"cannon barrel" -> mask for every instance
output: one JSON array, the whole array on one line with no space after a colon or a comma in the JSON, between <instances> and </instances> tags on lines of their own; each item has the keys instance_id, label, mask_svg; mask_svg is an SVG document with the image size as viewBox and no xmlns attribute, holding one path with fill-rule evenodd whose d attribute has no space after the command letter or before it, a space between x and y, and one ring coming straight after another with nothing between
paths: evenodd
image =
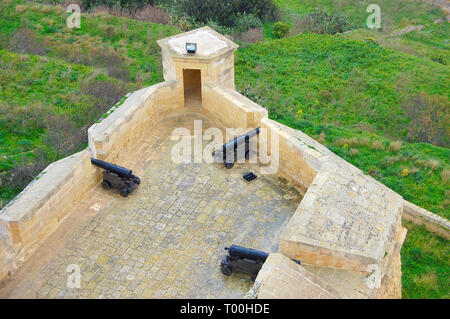
<instances>
[{"instance_id":1,"label":"cannon barrel","mask_svg":"<svg viewBox=\"0 0 450 319\"><path fill-rule=\"evenodd\" d=\"M259 127L243 135L239 136L228 142L223 145L223 149L224 153L228 148L234 147L232 148L237 148L238 145L240 145L245 142L248 142L250 138L251 138L259 134L260 133L260 129Z\"/></svg>"},{"instance_id":2,"label":"cannon barrel","mask_svg":"<svg viewBox=\"0 0 450 319\"><path fill-rule=\"evenodd\" d=\"M230 256L237 258L241 258L241 259L245 258L253 260L257 260L263 262L266 260L269 255L269 254L264 252L232 244L229 248L224 248L229 251Z\"/></svg>"},{"instance_id":3,"label":"cannon barrel","mask_svg":"<svg viewBox=\"0 0 450 319\"><path fill-rule=\"evenodd\" d=\"M114 173L124 178L132 178L132 170L123 167L110 163L102 161L97 159L91 158L91 163L97 166L106 170Z\"/></svg>"},{"instance_id":4,"label":"cannon barrel","mask_svg":"<svg viewBox=\"0 0 450 319\"><path fill-rule=\"evenodd\" d=\"M252 259L250 260L265 262L269 255L270 254L260 251L249 248L246 248L241 246L232 244L230 247L224 247L226 248L224 249L229 251L229 255L233 257L242 259L243 258ZM292 259L291 260L300 265L302 263L298 260Z\"/></svg>"}]
</instances>

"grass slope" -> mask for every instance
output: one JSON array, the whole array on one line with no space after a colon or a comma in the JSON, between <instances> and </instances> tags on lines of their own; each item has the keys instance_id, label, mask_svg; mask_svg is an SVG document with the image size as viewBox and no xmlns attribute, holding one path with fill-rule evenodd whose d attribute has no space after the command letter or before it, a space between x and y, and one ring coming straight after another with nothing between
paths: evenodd
<instances>
[{"instance_id":1,"label":"grass slope","mask_svg":"<svg viewBox=\"0 0 450 319\"><path fill-rule=\"evenodd\" d=\"M359 29L344 35L348 37L358 39L373 38L382 45L406 53L429 59L433 61L448 65L450 61L450 53L448 41L449 35L449 23L433 24L437 19L445 19L445 14L438 8L422 0L382 0L375 2L381 7L381 30L371 30L367 28L366 21L369 15L365 9L374 1L364 0L306 0L302 1L290 0L276 0L282 11L282 20L288 23L295 29L298 22L303 16L319 8L329 13L340 13L349 16ZM392 32L410 25L425 25L424 29L399 36L391 36ZM272 23L265 24L265 37L271 39Z\"/></svg>"},{"instance_id":2,"label":"grass slope","mask_svg":"<svg viewBox=\"0 0 450 319\"><path fill-rule=\"evenodd\" d=\"M236 81L239 89L269 109L272 118L312 135L335 152L377 178L410 200L448 218L448 153L446 149L423 143L404 143L400 148L388 138L402 136L407 120L403 118L400 102L409 89L448 96L448 71L441 66L419 59L412 59L378 47L374 44L343 40L338 37L314 36L304 36L241 49L237 52ZM9 200L21 190L21 186L13 186L5 182L5 174L12 170L16 160L23 156L31 162L39 150L52 156L54 151L45 138L48 132L45 120L53 116L67 116L76 129L91 124L95 119L92 115L99 106L109 108L121 97L120 93L158 82L162 79L159 50L155 40L180 32L174 28L105 15L82 15L82 29L68 30L65 26L66 15L61 8L13 0L0 2L0 93L0 200ZM403 293L404 298L449 298L449 283L448 242L417 226L407 224L408 234L402 251ZM43 57L11 53L11 35L22 26L32 30L46 50ZM398 5L406 10L395 16L395 27L413 23L426 23L440 15L427 5L415 2L413 8L403 0ZM284 11L296 15L311 12L314 8L323 6L332 11L338 1L310 0L301 1L278 0ZM360 24L364 23L366 1L350 0L339 2ZM430 34L411 33L401 38L421 44L429 50L430 45L441 46L442 40L435 42L434 32ZM108 99L89 87L113 89L117 100ZM395 1L378 1L383 6ZM398 84L403 90L401 94L395 90ZM439 39L446 39L446 30ZM406 175L402 174L405 168L410 169ZM110 63L119 68L109 68Z\"/></svg>"},{"instance_id":3,"label":"grass slope","mask_svg":"<svg viewBox=\"0 0 450 319\"><path fill-rule=\"evenodd\" d=\"M16 184L7 182L15 166L21 164L25 165L33 161L37 154L43 154L47 163L67 154L66 153L56 154L56 145L46 140L48 130L55 129L67 129L77 133L101 116L100 105L109 108L116 102L110 99L111 105L103 105L101 100L102 96L93 96L88 88L94 86L101 88L113 87L117 100L130 89L129 85L118 80L110 78L105 74L87 66L69 64L63 61L46 57L23 55L0 50L0 177L3 181L0 185L0 200L5 203L14 197L22 188L22 183ZM86 145L81 135L77 145L68 145L73 153ZM73 143L68 138L67 143Z\"/></svg>"},{"instance_id":4,"label":"grass slope","mask_svg":"<svg viewBox=\"0 0 450 319\"><path fill-rule=\"evenodd\" d=\"M369 0L304 0L300 1L296 0L274 0L279 5L286 20L292 23L301 15L312 12L316 8L320 8L330 13L342 13L351 17L360 27L364 27L368 16L367 7L374 2ZM423 24L430 23L443 16L439 9L421 0L380 0L375 3L380 6L382 18L386 27L390 28L401 28L411 24Z\"/></svg>"},{"instance_id":5,"label":"grass slope","mask_svg":"<svg viewBox=\"0 0 450 319\"><path fill-rule=\"evenodd\" d=\"M448 210L448 191L449 149L422 143L405 143L405 136L410 128L411 119L402 105L414 98L415 94L422 92L445 99L441 125L448 127L448 99L450 83L450 73L448 67L381 47L375 43L350 40L335 36L306 34L266 43L252 45L238 51L236 59L236 81L238 89L267 108L272 118L319 138L332 150L413 202L447 218L450 214ZM400 148L392 140L403 141Z\"/></svg>"},{"instance_id":6,"label":"grass slope","mask_svg":"<svg viewBox=\"0 0 450 319\"><path fill-rule=\"evenodd\" d=\"M162 77L159 46L156 44L156 40L178 33L177 29L173 27L123 18L104 14L82 14L81 21L81 28L69 29L66 25L66 20L68 16L63 9L59 7L14 0L9 3L0 4L0 48L11 50L12 35L15 30L25 27L33 32L40 43L44 46L46 51L44 55L66 60L67 62L87 65L106 70L111 77L116 77L124 81L134 82L137 87L146 86L160 82Z\"/></svg>"},{"instance_id":7,"label":"grass slope","mask_svg":"<svg viewBox=\"0 0 450 319\"><path fill-rule=\"evenodd\" d=\"M405 223L408 230L407 237L402 248L402 290L403 298L439 298L450 299L450 265L449 261L450 251L448 241L427 231L423 226L418 226L411 223Z\"/></svg>"},{"instance_id":8,"label":"grass slope","mask_svg":"<svg viewBox=\"0 0 450 319\"><path fill-rule=\"evenodd\" d=\"M155 40L180 32L172 27L102 14L92 15L82 14L81 29L69 29L66 25L67 15L61 7L52 6L15 0L0 1L0 203L5 204L14 197L42 166L56 159L77 151L85 145L82 141L87 127L112 106L127 92L162 81L160 52ZM57 141L58 130L68 131L65 141ZM12 183L11 175L21 176L22 182Z\"/></svg>"}]
</instances>

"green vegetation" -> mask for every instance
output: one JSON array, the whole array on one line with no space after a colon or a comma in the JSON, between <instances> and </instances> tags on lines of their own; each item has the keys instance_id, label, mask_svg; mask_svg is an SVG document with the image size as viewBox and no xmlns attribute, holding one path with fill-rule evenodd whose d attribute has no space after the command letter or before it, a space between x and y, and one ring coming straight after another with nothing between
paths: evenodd
<instances>
[{"instance_id":1,"label":"green vegetation","mask_svg":"<svg viewBox=\"0 0 450 319\"><path fill-rule=\"evenodd\" d=\"M448 23L435 24L435 20L446 19L444 12L428 3L421 0L381 0L377 2L381 9L381 30L371 30L366 27L366 20L369 15L366 10L371 1L367 0L345 0L341 1L333 0L306 0L302 1L290 0L275 0L281 11L282 20L288 23L291 27L290 35L296 35L303 32L326 33L334 33L321 31L330 27L330 20L321 18L317 22L311 21L311 16L316 12L316 8L329 14L333 19L340 22L331 24L348 25L340 31L355 30L343 36L360 40L374 39L381 45L402 52L423 57L442 64L448 64L450 55L448 40L449 28ZM401 35L390 35L393 31L402 29L410 25L424 25L423 30L414 31ZM273 27L271 22L264 25L266 38L274 38L269 30Z\"/></svg>"},{"instance_id":2,"label":"green vegetation","mask_svg":"<svg viewBox=\"0 0 450 319\"><path fill-rule=\"evenodd\" d=\"M300 1L294 0L275 0L282 12L283 19L290 23L295 23L301 16L313 12L317 7L329 13L340 13L350 17L361 28L365 28L368 15L367 8L374 1L366 0L304 0ZM434 22L435 19L444 17L444 14L438 9L430 4L420 0L380 0L375 3L381 7L382 21L382 26L385 30L390 31L397 28L401 28L411 24L424 24Z\"/></svg>"},{"instance_id":3,"label":"green vegetation","mask_svg":"<svg viewBox=\"0 0 450 319\"><path fill-rule=\"evenodd\" d=\"M411 223L404 224L408 228L408 233L404 244L402 248L402 290L403 298L439 298L450 299L450 294L449 290L450 284L450 268L449 257L450 253L448 241L427 231L423 226L418 226Z\"/></svg>"},{"instance_id":4,"label":"green vegetation","mask_svg":"<svg viewBox=\"0 0 450 319\"><path fill-rule=\"evenodd\" d=\"M273 34L275 38L283 38L287 34L289 30L289 26L285 23L280 21L281 22L276 22L273 26Z\"/></svg>"},{"instance_id":5,"label":"green vegetation","mask_svg":"<svg viewBox=\"0 0 450 319\"><path fill-rule=\"evenodd\" d=\"M44 55L65 60L71 63L93 66L99 69L105 69L109 76L125 81L135 83L136 87L146 86L162 81L160 54L156 40L175 34L179 32L176 28L153 23L149 23L105 14L82 15L81 29L69 29L66 25L66 20L68 16L62 8L37 4L30 4L23 1L11 1L10 5L1 3L0 20L0 48L13 51L16 46L11 39L19 40L25 43L31 37L43 45ZM29 35L22 37L17 33L24 29L28 30Z\"/></svg>"},{"instance_id":6,"label":"green vegetation","mask_svg":"<svg viewBox=\"0 0 450 319\"><path fill-rule=\"evenodd\" d=\"M238 89L267 108L271 118L303 131L319 139L333 151L401 194L408 200L448 218L448 174L450 153L448 149L419 142L423 132L416 130L427 128L425 139L433 135L443 146L448 146L449 112L448 101L450 73L447 67L415 57L395 52L370 41L363 42L345 39L336 36L307 34L249 46L238 51L236 59L236 81ZM424 113L428 112L436 115L412 117L415 99ZM408 175L400 176L404 169L408 169ZM422 95L426 96L427 101L420 100ZM442 102L431 102L434 98ZM418 120L427 122L418 124ZM431 117L435 120L424 120Z\"/></svg>"},{"instance_id":7,"label":"green vegetation","mask_svg":"<svg viewBox=\"0 0 450 319\"><path fill-rule=\"evenodd\" d=\"M66 14L62 8L21 1L7 1L0 4L0 203L5 204L21 191L42 169L55 160L76 152L86 146L87 128L99 119L129 91L162 81L160 52L155 40L178 33L176 28L152 23L148 23L105 14L83 15L81 28L69 30L66 26Z\"/></svg>"},{"instance_id":8,"label":"green vegetation","mask_svg":"<svg viewBox=\"0 0 450 319\"><path fill-rule=\"evenodd\" d=\"M163 0L147 1L108 0L88 1L92 14L82 14L81 29L69 30L65 25L67 16L63 8L16 0L0 1L0 201L8 202L50 162L73 153L86 146L86 128L112 113L124 100L127 92L162 81L160 51L155 40L206 24L241 41L248 42L268 41L241 47L236 54L236 85L241 92L268 109L271 118L309 134L333 151L414 203L449 219L450 178L449 123L449 23L434 24L435 20L444 17L441 11L420 0L381 0L377 2L382 10L382 31L369 30L365 25L369 0L275 0L281 11L281 17L269 23L262 12L237 11L229 23L191 17L175 5L184 1ZM449 298L449 282L448 241L407 222L408 234L402 252L404 298ZM391 32L408 26L423 24L424 29L394 36ZM92 4L112 5L109 10L96 8ZM141 4L163 4L159 7L141 8ZM40 0L34 2L61 3L65 0ZM277 33L276 20L281 20L282 33ZM292 36L304 32L325 33ZM326 34L347 31L352 31L332 36ZM116 3L124 3L123 9L117 9ZM282 36L291 36L282 40L270 40Z\"/></svg>"},{"instance_id":9,"label":"green vegetation","mask_svg":"<svg viewBox=\"0 0 450 319\"><path fill-rule=\"evenodd\" d=\"M355 30L344 35L345 37L358 40L366 40L370 39L385 47L391 48L391 49L409 54L418 56L441 64L448 65L450 64L450 46L448 43L448 34L450 34L450 25L447 23L440 23L427 26L420 30L413 31L399 36L394 36L380 32L376 32L366 29Z\"/></svg>"},{"instance_id":10,"label":"green vegetation","mask_svg":"<svg viewBox=\"0 0 450 319\"><path fill-rule=\"evenodd\" d=\"M97 72L94 68L73 64L68 64L60 60L44 57L15 54L0 50L0 139L1 143L0 154L0 177L3 182L0 186L0 199L5 202L11 199L46 166L57 159L71 154L86 146L87 128L129 90L129 85L118 80L109 78L106 74Z\"/></svg>"}]
</instances>

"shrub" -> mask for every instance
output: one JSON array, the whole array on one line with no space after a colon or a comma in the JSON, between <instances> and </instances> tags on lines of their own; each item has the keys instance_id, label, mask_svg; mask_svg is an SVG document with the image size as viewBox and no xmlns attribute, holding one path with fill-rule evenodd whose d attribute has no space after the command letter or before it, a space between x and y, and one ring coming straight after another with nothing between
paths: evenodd
<instances>
[{"instance_id":1,"label":"shrub","mask_svg":"<svg viewBox=\"0 0 450 319\"><path fill-rule=\"evenodd\" d=\"M349 152L350 156L352 157L356 156L360 154L359 150L355 148L351 148Z\"/></svg>"},{"instance_id":2,"label":"shrub","mask_svg":"<svg viewBox=\"0 0 450 319\"><path fill-rule=\"evenodd\" d=\"M27 161L23 155L20 161L16 160L14 161L14 165L9 177L8 185L14 188L23 188L28 184L38 175L50 164L50 161L44 156L42 152L39 152L32 162Z\"/></svg>"},{"instance_id":3,"label":"shrub","mask_svg":"<svg viewBox=\"0 0 450 319\"><path fill-rule=\"evenodd\" d=\"M378 141L373 141L372 145L371 146L372 149L376 150L380 150L384 148L382 142Z\"/></svg>"},{"instance_id":4,"label":"shrub","mask_svg":"<svg viewBox=\"0 0 450 319\"><path fill-rule=\"evenodd\" d=\"M169 24L171 21L171 15L167 13L167 12L160 8L155 6L147 5L135 13L134 17L138 20L156 23L163 24Z\"/></svg>"},{"instance_id":5,"label":"shrub","mask_svg":"<svg viewBox=\"0 0 450 319\"><path fill-rule=\"evenodd\" d=\"M16 5L15 7L16 13L20 13L18 14L22 13L27 10L27 6L25 5Z\"/></svg>"},{"instance_id":6,"label":"shrub","mask_svg":"<svg viewBox=\"0 0 450 319\"><path fill-rule=\"evenodd\" d=\"M256 16L252 14L240 13L239 12L235 19L234 24L234 28L237 32L242 33L243 33L251 29L261 28L262 27L262 23L260 19Z\"/></svg>"},{"instance_id":7,"label":"shrub","mask_svg":"<svg viewBox=\"0 0 450 319\"><path fill-rule=\"evenodd\" d=\"M242 34L241 35L240 37L242 41L249 43L253 43L262 41L263 37L263 32L262 28L252 28Z\"/></svg>"},{"instance_id":8,"label":"shrub","mask_svg":"<svg viewBox=\"0 0 450 319\"><path fill-rule=\"evenodd\" d=\"M212 20L210 20L207 22L207 26L208 26L214 30L224 35L231 35L233 32L232 28L230 27L225 26L221 25L216 22ZM193 27L197 26L199 24L195 22L193 23Z\"/></svg>"},{"instance_id":9,"label":"shrub","mask_svg":"<svg viewBox=\"0 0 450 319\"><path fill-rule=\"evenodd\" d=\"M153 5L157 2L154 0L82 0L82 5L83 9L89 11L96 7L101 6L105 6L111 9L115 9L120 8L120 10L130 12L135 12L140 9L147 5Z\"/></svg>"},{"instance_id":10,"label":"shrub","mask_svg":"<svg viewBox=\"0 0 450 319\"><path fill-rule=\"evenodd\" d=\"M414 96L412 103L406 102L403 106L410 119L407 136L408 140L412 142L424 142L442 146L448 147L449 143L450 128L448 124L450 120L449 107L449 102L447 97L443 95L435 95L431 96L426 93L422 92Z\"/></svg>"},{"instance_id":11,"label":"shrub","mask_svg":"<svg viewBox=\"0 0 450 319\"><path fill-rule=\"evenodd\" d=\"M432 159L428 161L426 165L429 168L434 171L435 170L440 167L440 162L434 159Z\"/></svg>"},{"instance_id":12,"label":"shrub","mask_svg":"<svg viewBox=\"0 0 450 319\"><path fill-rule=\"evenodd\" d=\"M441 171L440 176L442 181L444 185L448 183L449 180L450 182L450 170L449 168L445 168Z\"/></svg>"},{"instance_id":13,"label":"shrub","mask_svg":"<svg viewBox=\"0 0 450 319\"><path fill-rule=\"evenodd\" d=\"M289 31L289 27L286 23L279 21L280 22L276 22L273 27L273 33L274 37L279 38L283 38Z\"/></svg>"},{"instance_id":14,"label":"shrub","mask_svg":"<svg viewBox=\"0 0 450 319\"><path fill-rule=\"evenodd\" d=\"M261 21L274 21L279 15L279 9L272 0L225 0L221 1L211 0L181 0L180 11L194 18L199 22L206 23L211 20L216 21L221 25L232 26L235 24L235 20L239 13L244 13L258 17Z\"/></svg>"},{"instance_id":15,"label":"shrub","mask_svg":"<svg viewBox=\"0 0 450 319\"><path fill-rule=\"evenodd\" d=\"M402 145L401 141L396 141L394 142L390 142L389 146L389 150L397 152L398 151L401 149Z\"/></svg>"},{"instance_id":16,"label":"shrub","mask_svg":"<svg viewBox=\"0 0 450 319\"><path fill-rule=\"evenodd\" d=\"M118 102L127 92L126 88L118 84L113 83L109 81L93 81L87 84L82 90L83 93L88 95L96 99L96 106L95 111L97 118L102 114L108 110Z\"/></svg>"},{"instance_id":17,"label":"shrub","mask_svg":"<svg viewBox=\"0 0 450 319\"><path fill-rule=\"evenodd\" d=\"M24 27L13 31L9 38L9 44L8 46L11 51L23 54L44 55L46 54L47 50L40 40L38 42L36 35L30 30Z\"/></svg>"},{"instance_id":18,"label":"shrub","mask_svg":"<svg viewBox=\"0 0 450 319\"><path fill-rule=\"evenodd\" d=\"M84 140L85 135L82 130L75 128L71 119L68 115L60 115L50 114L46 119L46 124L47 130L44 137L44 142L55 150L53 161L60 157L68 155L81 145Z\"/></svg>"},{"instance_id":19,"label":"shrub","mask_svg":"<svg viewBox=\"0 0 450 319\"><path fill-rule=\"evenodd\" d=\"M294 26L294 29L298 30L298 33L302 32L306 32L322 34L333 34L340 33L352 30L357 28L356 24L351 20L351 18L343 14L337 13L329 14L321 9L316 9L315 11L302 17Z\"/></svg>"}]
</instances>

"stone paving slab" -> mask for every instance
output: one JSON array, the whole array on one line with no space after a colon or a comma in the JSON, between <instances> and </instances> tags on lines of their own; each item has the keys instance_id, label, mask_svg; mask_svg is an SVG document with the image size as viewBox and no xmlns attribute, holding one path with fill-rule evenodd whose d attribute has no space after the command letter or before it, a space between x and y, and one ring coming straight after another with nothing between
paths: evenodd
<instances>
[{"instance_id":1,"label":"stone paving slab","mask_svg":"<svg viewBox=\"0 0 450 319\"><path fill-rule=\"evenodd\" d=\"M295 211L301 199L300 194L285 181L277 176L261 176L249 185L240 179L243 173L250 170L256 171L256 164L237 164L231 171L218 164L176 164L171 161L171 150L174 142L168 138L171 132L170 124L151 131L121 165L132 167L135 174L140 175L143 182L135 193L124 199L117 194L106 193L98 185L93 194L77 207L71 216L83 216L84 222L78 225L74 217L68 220L74 225L61 226L65 231L63 244L53 250L55 243L46 242L26 264L23 271L0 289L0 296L21 298L242 298L252 285L249 276L237 274L230 277L223 276L219 270L220 257L225 254L224 247L233 243L270 252L276 252L281 231ZM81 268L81 289L71 289L67 287L67 268L72 263ZM176 120L179 126L192 127L192 116ZM47 259L39 259L39 252L47 246Z\"/></svg>"}]
</instances>

